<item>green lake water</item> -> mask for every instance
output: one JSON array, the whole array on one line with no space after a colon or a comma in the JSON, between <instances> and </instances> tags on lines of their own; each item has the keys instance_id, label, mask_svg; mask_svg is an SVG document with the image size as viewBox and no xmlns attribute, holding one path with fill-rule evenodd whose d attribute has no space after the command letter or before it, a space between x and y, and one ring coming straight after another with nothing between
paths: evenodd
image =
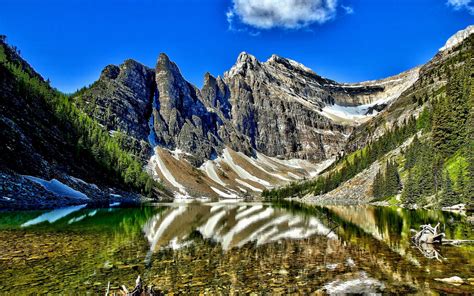
<instances>
[{"instance_id":1,"label":"green lake water","mask_svg":"<svg viewBox=\"0 0 474 296\"><path fill-rule=\"evenodd\" d=\"M148 284L166 293L183 294L262 294L353 293L454 294L474 294L474 245L448 246L415 246L410 243L410 228L418 229L420 225L440 222L447 239L474 239L473 225L467 223L464 216L446 212L366 206L343 206L309 207L289 203L279 204L227 202L190 202L131 207L91 208L85 205L47 211L0 212L0 294L62 293L69 294L104 294L109 281L113 290L122 285L132 288L138 275ZM454 286L434 279L460 276L466 283Z\"/></svg>"}]
</instances>

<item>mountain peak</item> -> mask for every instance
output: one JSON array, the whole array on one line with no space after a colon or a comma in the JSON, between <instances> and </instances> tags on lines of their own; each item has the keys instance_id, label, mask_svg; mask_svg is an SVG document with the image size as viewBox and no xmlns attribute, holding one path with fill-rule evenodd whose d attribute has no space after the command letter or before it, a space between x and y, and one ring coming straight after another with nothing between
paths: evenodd
<instances>
[{"instance_id":1,"label":"mountain peak","mask_svg":"<svg viewBox=\"0 0 474 296\"><path fill-rule=\"evenodd\" d=\"M471 25L462 30L460 30L448 39L446 43L439 51L444 51L452 48L458 45L472 34L474 33L474 25Z\"/></svg>"},{"instance_id":2,"label":"mountain peak","mask_svg":"<svg viewBox=\"0 0 474 296\"><path fill-rule=\"evenodd\" d=\"M239 55L235 64L229 71L224 74L227 77L231 77L240 73L244 73L246 71L244 70L248 68L248 65L252 65L249 67L253 67L259 65L260 63L255 56L251 55L244 51L239 54Z\"/></svg>"},{"instance_id":3,"label":"mountain peak","mask_svg":"<svg viewBox=\"0 0 474 296\"><path fill-rule=\"evenodd\" d=\"M281 64L287 67L288 68L294 68L299 69L305 72L309 72L313 74L314 74L314 71L300 63L290 59L279 56L280 55L273 54L265 63L270 65Z\"/></svg>"},{"instance_id":4,"label":"mountain peak","mask_svg":"<svg viewBox=\"0 0 474 296\"><path fill-rule=\"evenodd\" d=\"M164 53L160 53L157 60L157 64L164 63L169 63L170 61L169 57Z\"/></svg>"},{"instance_id":5,"label":"mountain peak","mask_svg":"<svg viewBox=\"0 0 474 296\"><path fill-rule=\"evenodd\" d=\"M247 53L247 52L244 51L240 53L237 59L237 64L242 63L249 63L247 62L253 63L258 62L258 61L255 56L252 55Z\"/></svg>"}]
</instances>

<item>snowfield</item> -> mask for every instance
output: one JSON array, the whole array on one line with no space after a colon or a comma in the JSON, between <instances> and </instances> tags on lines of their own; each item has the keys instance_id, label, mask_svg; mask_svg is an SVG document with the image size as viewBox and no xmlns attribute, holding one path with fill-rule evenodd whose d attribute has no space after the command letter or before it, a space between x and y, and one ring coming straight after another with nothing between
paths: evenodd
<instances>
[{"instance_id":1,"label":"snowfield","mask_svg":"<svg viewBox=\"0 0 474 296\"><path fill-rule=\"evenodd\" d=\"M53 179L50 181L45 180L37 177L29 176L23 176L26 178L32 181L41 185L42 187L56 195L65 197L69 197L77 199L88 200L90 199L86 196L86 195L79 191L75 190L72 188L57 180L58 179Z\"/></svg>"}]
</instances>

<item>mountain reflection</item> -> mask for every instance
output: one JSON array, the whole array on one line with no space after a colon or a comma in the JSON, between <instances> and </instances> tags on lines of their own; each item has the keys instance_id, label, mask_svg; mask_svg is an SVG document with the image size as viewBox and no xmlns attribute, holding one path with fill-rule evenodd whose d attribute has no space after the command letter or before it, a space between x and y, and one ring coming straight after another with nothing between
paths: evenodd
<instances>
[{"instance_id":1,"label":"mountain reflection","mask_svg":"<svg viewBox=\"0 0 474 296\"><path fill-rule=\"evenodd\" d=\"M269 205L255 204L203 203L193 203L184 205L172 206L151 218L143 227L144 234L150 245L150 250L154 252L164 248L171 248L176 249L192 243L192 235L196 230L204 238L220 244L223 250L227 250L237 247L241 247L247 243L254 243L260 245L285 239L304 239L316 235L327 236L332 239L336 239L337 235L333 232L316 217L307 217L276 208Z\"/></svg>"}]
</instances>

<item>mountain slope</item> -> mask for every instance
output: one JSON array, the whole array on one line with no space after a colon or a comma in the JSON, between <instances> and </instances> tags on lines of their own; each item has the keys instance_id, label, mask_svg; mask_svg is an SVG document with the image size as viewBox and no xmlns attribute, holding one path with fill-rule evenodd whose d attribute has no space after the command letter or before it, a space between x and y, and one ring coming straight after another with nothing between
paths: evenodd
<instances>
[{"instance_id":1,"label":"mountain slope","mask_svg":"<svg viewBox=\"0 0 474 296\"><path fill-rule=\"evenodd\" d=\"M1 188L0 207L5 208L37 208L97 201L104 202L123 196L138 199L139 195L130 191L145 192L145 181L154 182L139 168L135 169L138 164L131 155L121 151L116 143L107 136L107 132L71 104L67 97L56 91L19 56L15 49L7 45L2 38L0 45L0 134L2 141L0 148L0 160ZM122 175L116 169L135 173L134 177ZM120 160L122 164L113 168L113 160Z\"/></svg>"},{"instance_id":2,"label":"mountain slope","mask_svg":"<svg viewBox=\"0 0 474 296\"><path fill-rule=\"evenodd\" d=\"M397 202L412 205L448 206L458 203L473 203L474 194L472 186L474 178L474 170L472 166L474 152L472 139L474 132L472 123L474 119L473 65L474 39L471 27L467 27L469 34L457 33L465 38L454 43L449 41L432 60L420 68L418 80L411 86L395 101L376 117L356 127L349 138L345 149L347 154L322 176L309 182L296 183L281 189L263 192L265 196L271 198L282 198L292 196L304 196L304 201L315 202L352 202L369 201L375 197L395 200L393 195L398 193ZM395 179L395 184L392 191L388 183Z\"/></svg>"},{"instance_id":3,"label":"mountain slope","mask_svg":"<svg viewBox=\"0 0 474 296\"><path fill-rule=\"evenodd\" d=\"M265 63L246 53L241 53L234 66L221 77L216 78L206 73L203 88L199 89L185 80L176 65L164 54L160 54L153 74L149 74L148 68L133 61L133 71L128 70L127 62L119 66L107 66L98 81L74 95L76 104L114 133L119 128L128 140L122 142L124 148L140 156L151 174L175 190L179 196L185 195L215 197L258 196L262 190L285 184L292 181L313 177L339 155L345 146L349 136L356 126L371 119L387 106L393 103L401 93L415 82L418 76L418 68L387 79L353 84L341 84L322 77L297 62L274 55ZM124 114L121 108L113 107L118 101L133 106L140 103L142 112L127 112L125 119L128 123L138 122L141 128L148 122L148 133L138 132L129 128L130 124L122 124ZM146 73L146 79L133 79L126 76L143 77L133 72ZM127 142L140 142L131 148ZM99 110L91 109L98 101ZM133 95L129 95L128 90L137 90Z\"/></svg>"}]
</instances>

